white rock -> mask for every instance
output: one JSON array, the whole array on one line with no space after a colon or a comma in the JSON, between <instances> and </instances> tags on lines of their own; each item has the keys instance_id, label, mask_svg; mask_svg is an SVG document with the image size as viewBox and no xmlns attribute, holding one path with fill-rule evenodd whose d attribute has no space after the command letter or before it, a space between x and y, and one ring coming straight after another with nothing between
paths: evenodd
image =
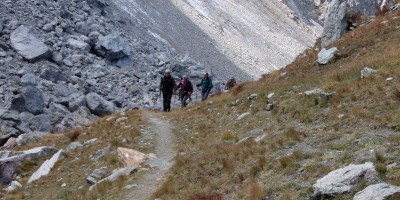
<instances>
[{"instance_id":1,"label":"white rock","mask_svg":"<svg viewBox=\"0 0 400 200\"><path fill-rule=\"evenodd\" d=\"M250 112L248 112L241 114L236 120L238 121L244 118L250 114Z\"/></svg>"},{"instance_id":2,"label":"white rock","mask_svg":"<svg viewBox=\"0 0 400 200\"><path fill-rule=\"evenodd\" d=\"M56 154L53 155L51 159L45 161L35 173L29 178L28 183L32 183L31 182L36 180L42 177L42 176L46 176L48 175L50 171L58 160L62 159L63 155L63 150L59 150Z\"/></svg>"},{"instance_id":3,"label":"white rock","mask_svg":"<svg viewBox=\"0 0 400 200\"><path fill-rule=\"evenodd\" d=\"M400 187L387 184L388 183L380 183L378 184L370 185L363 190L359 192L354 196L353 200L387 200L397 194L400 194Z\"/></svg>"}]
</instances>

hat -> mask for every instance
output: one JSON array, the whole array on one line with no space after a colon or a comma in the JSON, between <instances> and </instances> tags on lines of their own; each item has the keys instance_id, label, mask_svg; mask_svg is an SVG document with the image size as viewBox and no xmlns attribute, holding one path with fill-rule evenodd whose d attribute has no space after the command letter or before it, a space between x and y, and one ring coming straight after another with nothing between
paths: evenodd
<instances>
[{"instance_id":1,"label":"hat","mask_svg":"<svg viewBox=\"0 0 400 200\"><path fill-rule=\"evenodd\" d=\"M166 73L170 73L172 71L170 69L166 69L165 72Z\"/></svg>"},{"instance_id":2,"label":"hat","mask_svg":"<svg viewBox=\"0 0 400 200\"><path fill-rule=\"evenodd\" d=\"M187 78L187 76L185 75L183 75L182 78Z\"/></svg>"}]
</instances>

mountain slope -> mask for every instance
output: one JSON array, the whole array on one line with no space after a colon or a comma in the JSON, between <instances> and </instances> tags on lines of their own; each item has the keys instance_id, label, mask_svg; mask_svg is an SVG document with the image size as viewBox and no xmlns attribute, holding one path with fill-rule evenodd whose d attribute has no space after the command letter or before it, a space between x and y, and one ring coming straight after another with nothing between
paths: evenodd
<instances>
[{"instance_id":1,"label":"mountain slope","mask_svg":"<svg viewBox=\"0 0 400 200\"><path fill-rule=\"evenodd\" d=\"M114 0L116 4L150 30L158 35L166 41L180 53L186 53L211 69L219 78L226 79L230 76L236 76L241 80L249 80L249 75L253 78L259 78L262 74L282 67L288 64L301 52L306 48L311 46L321 31L319 23L307 24L300 20L296 20L287 6L279 1L235 1L231 0L218 2L198 1L194 0L188 1L138 1Z\"/></svg>"}]
</instances>

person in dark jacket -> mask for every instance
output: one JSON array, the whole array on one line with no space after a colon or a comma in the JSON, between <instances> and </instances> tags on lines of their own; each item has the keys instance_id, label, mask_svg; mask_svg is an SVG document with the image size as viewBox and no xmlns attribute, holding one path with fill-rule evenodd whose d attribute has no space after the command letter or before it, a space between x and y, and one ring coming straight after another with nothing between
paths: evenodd
<instances>
[{"instance_id":1,"label":"person in dark jacket","mask_svg":"<svg viewBox=\"0 0 400 200\"><path fill-rule=\"evenodd\" d=\"M174 88L176 87L176 83L174 79L171 75L171 72L168 68L165 72L164 76L161 78L160 85L160 92L162 93L163 97L163 111L165 112L169 112L171 109L171 99L174 92Z\"/></svg>"},{"instance_id":2,"label":"person in dark jacket","mask_svg":"<svg viewBox=\"0 0 400 200\"><path fill-rule=\"evenodd\" d=\"M189 80L187 76L184 75L181 82L180 82L176 88L177 89L175 90L180 89L179 96L180 96L181 104L181 108L186 107L188 98L190 98L190 97L193 92L193 88L192 84Z\"/></svg>"},{"instance_id":3,"label":"person in dark jacket","mask_svg":"<svg viewBox=\"0 0 400 200\"><path fill-rule=\"evenodd\" d=\"M207 99L209 94L210 94L211 89L213 88L213 84L211 78L209 78L209 76L207 72L205 73L204 74L203 79L200 81L202 82L196 85L198 87L202 87L201 91L202 97L202 101L206 100Z\"/></svg>"}]
</instances>

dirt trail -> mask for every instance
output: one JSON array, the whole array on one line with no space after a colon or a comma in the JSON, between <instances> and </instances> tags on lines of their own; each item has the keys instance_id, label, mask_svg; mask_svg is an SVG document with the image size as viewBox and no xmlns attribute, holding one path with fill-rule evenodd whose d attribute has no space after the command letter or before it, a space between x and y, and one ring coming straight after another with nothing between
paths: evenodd
<instances>
[{"instance_id":1,"label":"dirt trail","mask_svg":"<svg viewBox=\"0 0 400 200\"><path fill-rule=\"evenodd\" d=\"M146 162L150 169L144 172L138 179L136 183L137 187L131 189L125 199L144 200L150 199L151 195L155 192L164 181L169 168L173 165L173 159L176 153L175 144L175 136L171 129L171 125L165 117L154 113L146 113L144 117L148 120L149 124L141 135L139 141L144 144L148 144L150 143L155 146L154 151L156 158L151 158Z\"/></svg>"}]
</instances>

